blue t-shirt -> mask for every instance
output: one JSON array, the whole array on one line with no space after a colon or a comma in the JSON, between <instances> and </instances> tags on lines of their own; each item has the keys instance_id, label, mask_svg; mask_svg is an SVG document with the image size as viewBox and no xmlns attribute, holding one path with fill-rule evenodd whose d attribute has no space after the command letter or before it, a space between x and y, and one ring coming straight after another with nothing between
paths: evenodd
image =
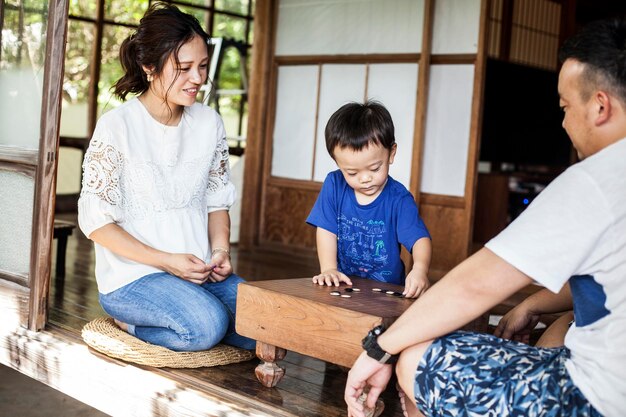
<instances>
[{"instance_id":1,"label":"blue t-shirt","mask_svg":"<svg viewBox=\"0 0 626 417\"><path fill-rule=\"evenodd\" d=\"M400 183L390 177L380 195L372 202L364 206L357 202L354 190L347 184L340 170L328 174L315 204L306 221L311 225L322 228L337 235L337 256L338 270L349 276L357 276L402 285L405 280L404 265L400 257L400 243L410 251L417 240L424 237L430 238L429 232L419 215L417 206L411 193Z\"/></svg>"}]
</instances>

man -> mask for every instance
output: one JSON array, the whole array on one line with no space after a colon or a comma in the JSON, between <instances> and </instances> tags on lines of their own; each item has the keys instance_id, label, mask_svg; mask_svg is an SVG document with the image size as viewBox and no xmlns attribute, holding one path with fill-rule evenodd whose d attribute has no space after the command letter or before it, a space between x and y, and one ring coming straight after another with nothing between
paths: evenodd
<instances>
[{"instance_id":1,"label":"man","mask_svg":"<svg viewBox=\"0 0 626 417\"><path fill-rule=\"evenodd\" d=\"M626 409L626 139L626 22L615 20L593 23L563 45L559 57L563 63L558 82L560 105L564 112L563 125L582 161L572 166L550 184L512 224L483 248L451 271L419 299L388 329L375 329L364 340L365 351L358 358L348 376L345 397L350 417L362 417L364 408L357 400L367 386L369 390L365 406L371 408L389 380L395 355L400 355L396 367L399 383L404 392L413 393L419 410L429 416L561 416L623 416ZM561 348L542 349L484 334L454 331L535 280L556 294L568 282L574 306L575 320ZM407 411L410 416L422 415L407 398Z\"/></svg>"}]
</instances>

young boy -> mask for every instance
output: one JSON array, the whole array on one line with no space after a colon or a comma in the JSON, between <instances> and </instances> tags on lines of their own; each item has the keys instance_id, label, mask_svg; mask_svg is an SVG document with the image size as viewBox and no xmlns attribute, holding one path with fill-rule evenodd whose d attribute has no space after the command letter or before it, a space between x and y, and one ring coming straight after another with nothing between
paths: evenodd
<instances>
[{"instance_id":1,"label":"young boy","mask_svg":"<svg viewBox=\"0 0 626 417\"><path fill-rule=\"evenodd\" d=\"M364 104L348 103L335 112L328 121L325 132L327 150L340 169L328 174L314 207L306 221L317 228L316 240L321 273L312 278L319 285L338 286L340 282L352 285L348 276L357 276L405 286L403 296L416 299L429 287L429 281L427 276L431 255L430 235L419 214L414 198L406 188L388 175L396 150L393 122L387 109L381 103L370 101ZM404 265L400 257L401 243L413 254L413 269L405 276Z\"/></svg>"}]
</instances>

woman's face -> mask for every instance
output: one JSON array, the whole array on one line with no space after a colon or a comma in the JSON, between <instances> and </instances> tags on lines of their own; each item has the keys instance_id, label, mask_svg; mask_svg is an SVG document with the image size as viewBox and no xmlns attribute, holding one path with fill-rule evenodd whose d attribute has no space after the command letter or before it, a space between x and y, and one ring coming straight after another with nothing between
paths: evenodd
<instances>
[{"instance_id":1,"label":"woman's face","mask_svg":"<svg viewBox=\"0 0 626 417\"><path fill-rule=\"evenodd\" d=\"M178 62L177 64L172 53L164 66L162 73L158 75L155 74L149 90L159 98L165 101L166 97L168 105L172 109L181 106L189 106L195 103L199 88L205 83L207 78L209 60L206 42L199 36L194 36L191 40L184 44L182 46L178 52Z\"/></svg>"}]
</instances>

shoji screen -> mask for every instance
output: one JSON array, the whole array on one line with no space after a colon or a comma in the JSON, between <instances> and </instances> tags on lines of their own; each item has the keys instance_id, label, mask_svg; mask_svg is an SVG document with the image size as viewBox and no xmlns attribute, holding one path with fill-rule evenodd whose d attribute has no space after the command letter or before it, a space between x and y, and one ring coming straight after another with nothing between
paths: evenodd
<instances>
[{"instance_id":1,"label":"shoji screen","mask_svg":"<svg viewBox=\"0 0 626 417\"><path fill-rule=\"evenodd\" d=\"M418 67L417 63L422 41L423 0L396 0L383 2L376 0L346 1L323 1L281 0L279 8L276 49L277 68L275 108L270 176L296 180L323 181L328 172L337 168L325 148L324 129L329 117L342 105L351 101L362 102L367 99L379 100L388 108L394 120L399 147L398 156L390 174L408 187L411 173L411 160L417 87Z\"/></svg>"}]
</instances>

